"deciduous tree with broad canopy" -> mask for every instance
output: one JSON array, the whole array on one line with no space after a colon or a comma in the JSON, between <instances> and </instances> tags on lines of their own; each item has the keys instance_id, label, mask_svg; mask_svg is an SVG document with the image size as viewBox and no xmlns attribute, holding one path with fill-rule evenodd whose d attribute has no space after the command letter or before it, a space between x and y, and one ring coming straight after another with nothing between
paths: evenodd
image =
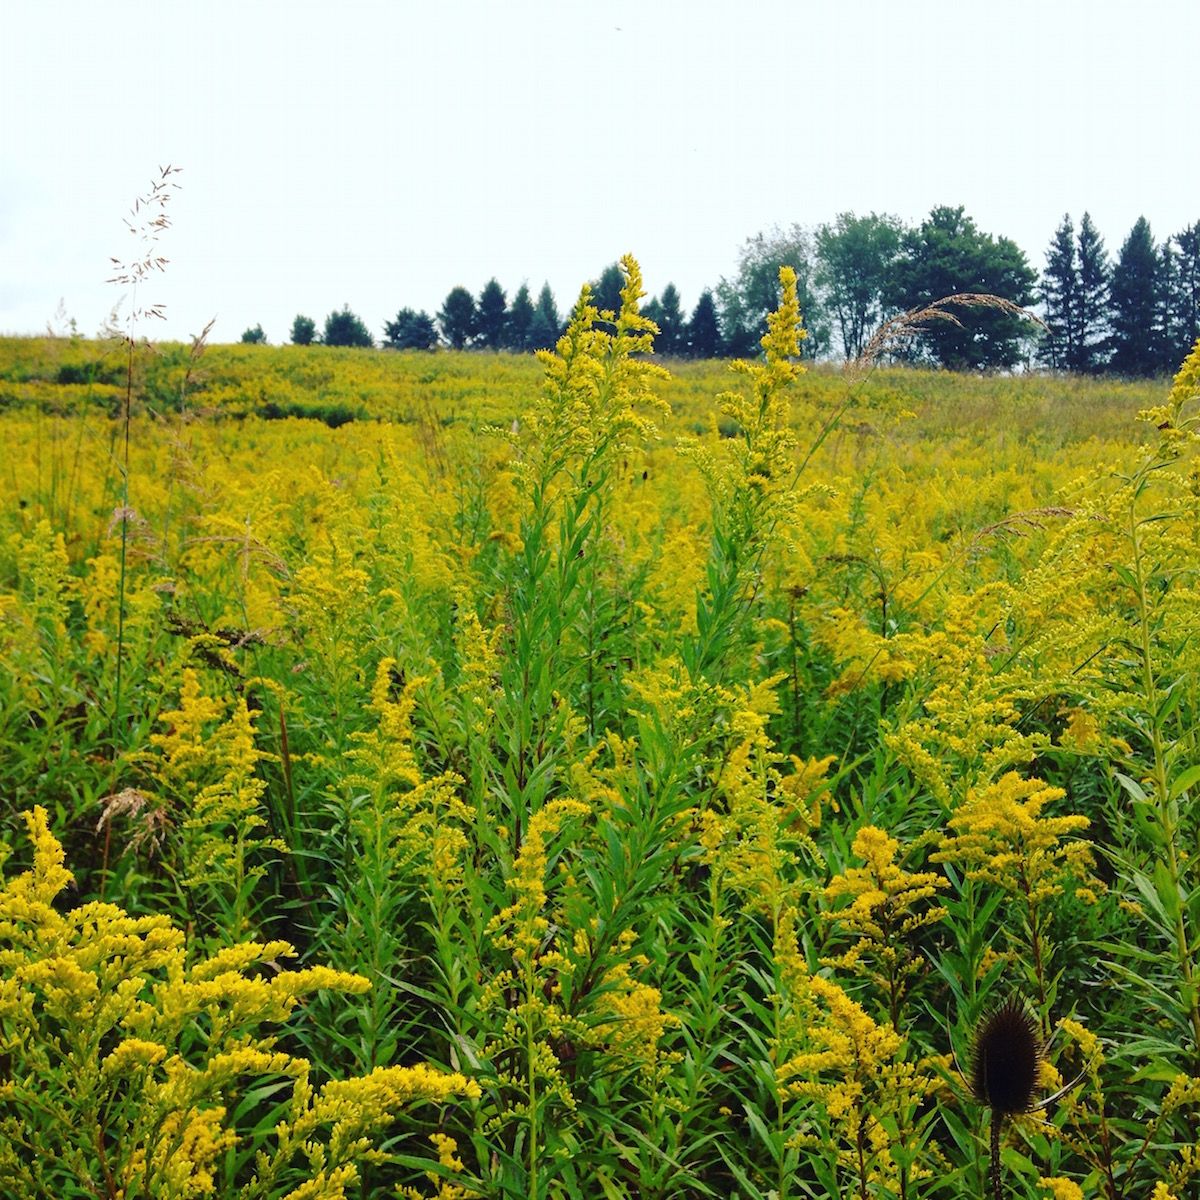
<instances>
[{"instance_id":1,"label":"deciduous tree with broad canopy","mask_svg":"<svg viewBox=\"0 0 1200 1200\"><path fill-rule=\"evenodd\" d=\"M1020 248L1007 237L996 237L980 231L962 207L936 206L918 228L905 234L894 272L893 302L898 312L921 309L954 294L987 294L1023 307L1034 302L1037 276ZM919 355L952 370L981 370L1012 367L1022 360L1030 327L1013 313L981 304L952 310L956 321L934 320L924 326L914 345Z\"/></svg>"}]
</instances>

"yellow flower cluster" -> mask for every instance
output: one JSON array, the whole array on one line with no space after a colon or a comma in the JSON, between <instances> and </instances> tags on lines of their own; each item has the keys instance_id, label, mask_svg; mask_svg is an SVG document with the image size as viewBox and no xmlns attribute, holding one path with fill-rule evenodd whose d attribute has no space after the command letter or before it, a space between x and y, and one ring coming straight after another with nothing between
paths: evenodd
<instances>
[{"instance_id":1,"label":"yellow flower cluster","mask_svg":"<svg viewBox=\"0 0 1200 1200\"><path fill-rule=\"evenodd\" d=\"M897 1024L900 1006L908 980L921 969L921 960L911 939L919 930L943 919L946 910L937 904L927 905L949 881L933 872L907 872L895 861L901 844L876 826L863 826L854 837L853 852L865 865L850 868L833 878L825 889L825 900L833 906L848 898L851 903L821 914L823 918L855 938L848 950L822 961L827 965L867 976L888 999L891 1021Z\"/></svg>"},{"instance_id":2,"label":"yellow flower cluster","mask_svg":"<svg viewBox=\"0 0 1200 1200\"><path fill-rule=\"evenodd\" d=\"M949 825L954 832L943 837L933 860L962 864L969 878L983 880L1009 892L1022 892L1035 904L1061 894L1065 879L1087 880L1090 875L1091 849L1088 843L1065 838L1088 827L1090 821L1081 815L1049 816L1042 810L1064 797L1064 791L1035 779L1025 780L1011 771L991 785L971 790L963 804L950 816Z\"/></svg>"},{"instance_id":3,"label":"yellow flower cluster","mask_svg":"<svg viewBox=\"0 0 1200 1200\"><path fill-rule=\"evenodd\" d=\"M243 694L236 698L229 712L224 701L203 694L197 670L187 666L182 671L179 708L162 712L160 722L167 731L152 734L149 741L158 754L146 752L131 757L149 770L155 789L178 810L187 886L221 898L234 914L232 936L237 940L246 930L251 889L264 873L264 856L287 851L286 843L269 833L263 803L266 786L258 771L258 764L272 756L258 747L255 720Z\"/></svg>"},{"instance_id":4,"label":"yellow flower cluster","mask_svg":"<svg viewBox=\"0 0 1200 1200\"><path fill-rule=\"evenodd\" d=\"M782 1097L810 1101L823 1116L823 1123L807 1123L791 1138L795 1147L832 1147L838 1164L860 1191L876 1186L899 1192L900 1162L912 1160L919 1141L917 1109L935 1091L934 1060L906 1061L903 1040L890 1023L879 1024L833 980L809 973L797 955L786 955L785 974L791 996L787 1042L800 1044L776 1067L777 1086ZM785 921L782 937L795 940ZM925 1169L918 1168L908 1179L919 1178Z\"/></svg>"},{"instance_id":5,"label":"yellow flower cluster","mask_svg":"<svg viewBox=\"0 0 1200 1200\"><path fill-rule=\"evenodd\" d=\"M592 463L606 455L619 453L633 443L657 437L657 426L642 410L665 415L668 411L652 386L667 374L641 357L651 350L657 327L638 311L643 293L641 269L632 255L620 259L625 279L618 312L600 312L591 302L591 289L585 284L567 327L554 351L542 350L536 354L545 371L541 403L525 412L521 419L526 451L548 459L536 464L521 459L518 469L532 478L551 478L556 470L549 464Z\"/></svg>"},{"instance_id":6,"label":"yellow flower cluster","mask_svg":"<svg viewBox=\"0 0 1200 1200\"><path fill-rule=\"evenodd\" d=\"M278 961L295 953L285 942L242 943L196 959L188 952L183 934L164 917L131 917L115 905L94 902L61 912L53 905L71 878L42 808L25 814L33 853L32 866L0 889L0 1051L8 1064L0 1086L0 1179L6 1195L44 1195L46 1182L67 1166L81 1185L106 1194L150 1194L169 1200L216 1194L227 1151L244 1139L223 1099L247 1079L292 1080L291 1110L275 1131L275 1145L260 1144L255 1177L265 1186L295 1179L302 1195L334 1195L357 1178L355 1163L372 1153L373 1136L414 1103L479 1095L475 1083L424 1064L382 1069L365 1077L310 1086L308 1062L276 1048L276 1038L259 1027L283 1023L303 999L316 991L364 992L368 980L319 966L290 971L277 969Z\"/></svg>"},{"instance_id":7,"label":"yellow flower cluster","mask_svg":"<svg viewBox=\"0 0 1200 1200\"><path fill-rule=\"evenodd\" d=\"M584 803L567 798L559 798L546 804L531 818L515 863L509 885L515 896L514 902L499 912L489 924L488 931L499 948L510 951L515 965L521 969L536 961L550 923L544 913L547 898L545 880L548 857L547 844L570 818L585 818L590 811Z\"/></svg>"}]
</instances>

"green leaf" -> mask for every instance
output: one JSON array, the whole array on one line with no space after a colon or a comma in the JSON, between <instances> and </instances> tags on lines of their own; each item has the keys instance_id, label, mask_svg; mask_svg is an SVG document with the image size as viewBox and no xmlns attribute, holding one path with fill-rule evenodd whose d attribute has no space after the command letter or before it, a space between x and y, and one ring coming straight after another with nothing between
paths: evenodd
<instances>
[{"instance_id":1,"label":"green leaf","mask_svg":"<svg viewBox=\"0 0 1200 1200\"><path fill-rule=\"evenodd\" d=\"M1193 765L1182 772L1170 783L1168 795L1171 800L1177 798L1183 793L1200 782L1200 763Z\"/></svg>"},{"instance_id":2,"label":"green leaf","mask_svg":"<svg viewBox=\"0 0 1200 1200\"><path fill-rule=\"evenodd\" d=\"M1149 798L1140 784L1129 776L1119 772L1114 772L1115 777L1120 785L1136 802L1147 803Z\"/></svg>"}]
</instances>

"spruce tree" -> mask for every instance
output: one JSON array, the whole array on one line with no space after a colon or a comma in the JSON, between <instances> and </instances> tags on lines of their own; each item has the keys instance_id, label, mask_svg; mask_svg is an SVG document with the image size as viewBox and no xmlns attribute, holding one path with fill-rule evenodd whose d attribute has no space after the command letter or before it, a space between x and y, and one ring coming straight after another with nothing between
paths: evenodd
<instances>
[{"instance_id":1,"label":"spruce tree","mask_svg":"<svg viewBox=\"0 0 1200 1200\"><path fill-rule=\"evenodd\" d=\"M530 349L550 349L555 346L562 331L562 325L554 296L548 283L544 283L538 298L528 332L528 345Z\"/></svg>"},{"instance_id":2,"label":"spruce tree","mask_svg":"<svg viewBox=\"0 0 1200 1200\"><path fill-rule=\"evenodd\" d=\"M1157 282L1157 300L1152 343L1156 358L1155 374L1172 374L1187 353L1178 353L1182 339L1179 323L1180 294L1182 285L1180 257L1169 238L1159 248L1159 272Z\"/></svg>"},{"instance_id":3,"label":"spruce tree","mask_svg":"<svg viewBox=\"0 0 1200 1200\"><path fill-rule=\"evenodd\" d=\"M515 295L509 308L504 347L519 354L530 349L529 334L534 315L534 308L527 284L522 283Z\"/></svg>"},{"instance_id":4,"label":"spruce tree","mask_svg":"<svg viewBox=\"0 0 1200 1200\"><path fill-rule=\"evenodd\" d=\"M598 310L618 313L621 308L621 293L625 280L619 264L614 262L604 269L597 280L592 281L592 302Z\"/></svg>"},{"instance_id":5,"label":"spruce tree","mask_svg":"<svg viewBox=\"0 0 1200 1200\"><path fill-rule=\"evenodd\" d=\"M1200 220L1177 234L1173 238L1177 252L1177 286L1174 301L1173 327L1174 335L1173 356L1175 363L1181 362L1200 338Z\"/></svg>"},{"instance_id":6,"label":"spruce tree","mask_svg":"<svg viewBox=\"0 0 1200 1200\"><path fill-rule=\"evenodd\" d=\"M374 345L372 336L360 317L345 305L342 310L329 313L325 321L322 341L328 346L354 347L369 348Z\"/></svg>"},{"instance_id":7,"label":"spruce tree","mask_svg":"<svg viewBox=\"0 0 1200 1200\"><path fill-rule=\"evenodd\" d=\"M665 355L679 355L685 351L686 320L682 312L679 293L673 283L668 283L661 294L660 303L661 314L657 321L661 331L655 342L655 348L658 353Z\"/></svg>"},{"instance_id":8,"label":"spruce tree","mask_svg":"<svg viewBox=\"0 0 1200 1200\"><path fill-rule=\"evenodd\" d=\"M1159 321L1162 292L1161 288L1162 258L1154 243L1150 225L1144 217L1139 217L1122 246L1112 276L1111 292L1112 314L1112 369L1120 374L1134 377L1152 376L1160 368Z\"/></svg>"},{"instance_id":9,"label":"spruce tree","mask_svg":"<svg viewBox=\"0 0 1200 1200\"><path fill-rule=\"evenodd\" d=\"M478 344L490 350L499 350L504 343L508 313L507 296L494 276L485 286L480 295L476 315L476 331Z\"/></svg>"},{"instance_id":10,"label":"spruce tree","mask_svg":"<svg viewBox=\"0 0 1200 1200\"><path fill-rule=\"evenodd\" d=\"M312 318L298 314L293 321L290 337L292 344L309 346L314 341L316 334L316 324Z\"/></svg>"},{"instance_id":11,"label":"spruce tree","mask_svg":"<svg viewBox=\"0 0 1200 1200\"><path fill-rule=\"evenodd\" d=\"M659 298L652 298L640 304L640 314L654 323L661 332L663 317L663 309ZM661 353L661 335L655 335L654 340L654 351Z\"/></svg>"},{"instance_id":12,"label":"spruce tree","mask_svg":"<svg viewBox=\"0 0 1200 1200\"><path fill-rule=\"evenodd\" d=\"M474 299L466 287L456 286L448 294L437 316L442 335L454 350L461 350L467 346L475 334L477 313Z\"/></svg>"},{"instance_id":13,"label":"spruce tree","mask_svg":"<svg viewBox=\"0 0 1200 1200\"><path fill-rule=\"evenodd\" d=\"M432 318L423 310L418 312L410 308L403 308L397 314L396 319L384 323L384 345L390 348L400 350L431 350L437 345L437 332Z\"/></svg>"},{"instance_id":14,"label":"spruce tree","mask_svg":"<svg viewBox=\"0 0 1200 1200\"><path fill-rule=\"evenodd\" d=\"M1069 214L1065 214L1047 251L1046 264L1039 289L1046 329L1039 347L1039 357L1052 368L1059 370L1076 370L1080 354L1079 318L1080 314L1079 292L1080 281L1073 224Z\"/></svg>"},{"instance_id":15,"label":"spruce tree","mask_svg":"<svg viewBox=\"0 0 1200 1200\"><path fill-rule=\"evenodd\" d=\"M687 347L689 355L696 358L714 358L721 352L722 348L720 328L718 323L715 299L711 290L706 289L701 294L689 322L687 332Z\"/></svg>"},{"instance_id":16,"label":"spruce tree","mask_svg":"<svg viewBox=\"0 0 1200 1200\"><path fill-rule=\"evenodd\" d=\"M1090 373L1097 373L1105 368L1108 354L1111 269L1103 240L1093 224L1089 212L1082 215L1078 237L1078 359L1069 365L1070 369Z\"/></svg>"}]
</instances>

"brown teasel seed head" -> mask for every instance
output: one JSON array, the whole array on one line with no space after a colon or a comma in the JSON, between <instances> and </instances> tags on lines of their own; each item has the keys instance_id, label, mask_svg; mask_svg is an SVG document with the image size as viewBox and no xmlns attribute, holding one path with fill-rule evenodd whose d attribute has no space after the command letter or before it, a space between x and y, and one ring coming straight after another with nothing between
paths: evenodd
<instances>
[{"instance_id":1,"label":"brown teasel seed head","mask_svg":"<svg viewBox=\"0 0 1200 1200\"><path fill-rule=\"evenodd\" d=\"M1022 999L1013 996L989 1014L977 1029L972 1056L970 1086L975 1099L1001 1117L1032 1111L1036 1106L1035 1098L1044 1051L1044 1047L1037 1019Z\"/></svg>"}]
</instances>

